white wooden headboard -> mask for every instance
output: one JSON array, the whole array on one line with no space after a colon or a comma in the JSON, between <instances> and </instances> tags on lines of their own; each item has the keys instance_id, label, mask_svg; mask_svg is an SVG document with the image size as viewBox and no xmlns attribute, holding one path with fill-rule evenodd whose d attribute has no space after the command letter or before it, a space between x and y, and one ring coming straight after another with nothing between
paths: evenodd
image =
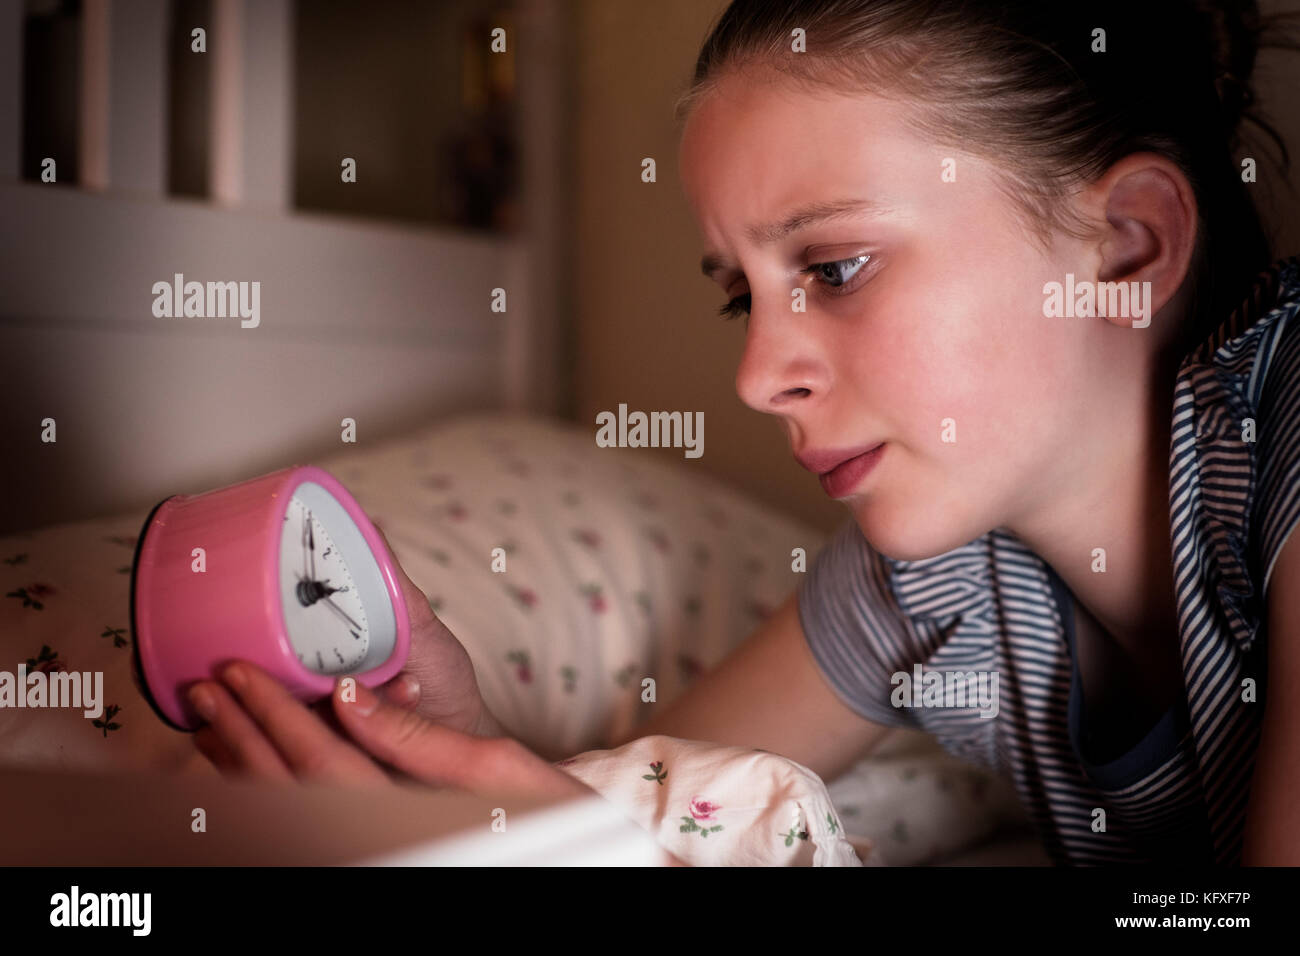
<instances>
[{"instance_id":1,"label":"white wooden headboard","mask_svg":"<svg viewBox=\"0 0 1300 956\"><path fill-rule=\"evenodd\" d=\"M515 240L289 212L287 123L288 0L215 0L216 33L236 38L214 70L214 203L178 200L162 195L162 96L125 96L161 81L162 64L138 50L165 21L163 0L85 0L81 168L59 173L77 177L82 187L19 182L17 133L21 1L0 0L0 445L3 451L0 533L149 506L167 495L205 490L340 448L343 418L355 419L359 447L465 409L535 407L536 381L556 375L539 328L553 313L546 305L547 254L535 231ZM260 282L260 323L244 329L239 318L156 317L154 286L180 273L186 282ZM507 289L507 312L491 311L492 289ZM544 95L544 78L520 89L528 96ZM43 441L45 419L54 419L56 442Z\"/></svg>"}]
</instances>

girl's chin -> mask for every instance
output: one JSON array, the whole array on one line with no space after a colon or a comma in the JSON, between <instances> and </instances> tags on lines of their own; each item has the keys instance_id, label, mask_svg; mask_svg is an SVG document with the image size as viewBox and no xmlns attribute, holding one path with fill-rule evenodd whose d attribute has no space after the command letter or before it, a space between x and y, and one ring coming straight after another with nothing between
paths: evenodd
<instances>
[{"instance_id":1,"label":"girl's chin","mask_svg":"<svg viewBox=\"0 0 1300 956\"><path fill-rule=\"evenodd\" d=\"M858 498L843 502L851 511L860 530L872 549L884 556L897 561L916 561L939 556L968 543L979 535L962 533L958 521L946 520L944 515L922 508L906 509L902 511L892 510L877 498L869 500Z\"/></svg>"}]
</instances>

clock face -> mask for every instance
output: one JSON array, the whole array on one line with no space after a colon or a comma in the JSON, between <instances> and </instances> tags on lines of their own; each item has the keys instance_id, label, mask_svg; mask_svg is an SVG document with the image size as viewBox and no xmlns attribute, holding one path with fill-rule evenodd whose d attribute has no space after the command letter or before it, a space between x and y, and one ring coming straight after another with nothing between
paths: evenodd
<instances>
[{"instance_id":1,"label":"clock face","mask_svg":"<svg viewBox=\"0 0 1300 956\"><path fill-rule=\"evenodd\" d=\"M293 492L283 517L280 546L280 591L286 633L300 663L310 671L327 675L354 673L373 668L390 654L395 640L395 624L391 604L374 556L348 512L322 486L306 481Z\"/></svg>"}]
</instances>

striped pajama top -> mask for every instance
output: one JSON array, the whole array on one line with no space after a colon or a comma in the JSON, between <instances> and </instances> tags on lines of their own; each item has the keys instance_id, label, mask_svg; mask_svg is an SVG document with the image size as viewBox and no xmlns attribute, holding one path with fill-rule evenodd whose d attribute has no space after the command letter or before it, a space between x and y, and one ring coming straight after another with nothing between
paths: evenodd
<instances>
[{"instance_id":1,"label":"striped pajama top","mask_svg":"<svg viewBox=\"0 0 1300 956\"><path fill-rule=\"evenodd\" d=\"M1074 646L1072 596L1056 571L1003 528L941 555L917 561L897 561L874 552L852 519L839 529L815 558L799 590L797 612L822 676L850 709L875 723L925 730L951 754L1009 775L1050 857L1058 864L1170 862L1237 865L1266 692L1267 591L1274 563L1300 514L1300 259L1292 256L1261 272L1247 300L1180 364L1173 401L1170 458L1171 540L1185 692L1138 743L1119 755L1101 755L1105 743L1089 734ZM898 673L921 676L933 671L962 683L968 694L943 706L894 706ZM975 688L979 674L997 674L997 713L982 717ZM1255 700L1242 692L1247 678L1255 680ZM1247 440L1246 419L1254 419L1254 441Z\"/></svg>"}]
</instances>

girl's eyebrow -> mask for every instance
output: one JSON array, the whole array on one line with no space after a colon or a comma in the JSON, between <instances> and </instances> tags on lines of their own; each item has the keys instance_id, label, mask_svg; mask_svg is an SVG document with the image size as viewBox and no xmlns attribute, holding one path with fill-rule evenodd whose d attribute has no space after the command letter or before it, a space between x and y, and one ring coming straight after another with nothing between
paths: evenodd
<instances>
[{"instance_id":1,"label":"girl's eyebrow","mask_svg":"<svg viewBox=\"0 0 1300 956\"><path fill-rule=\"evenodd\" d=\"M747 227L745 231L747 238L756 245L770 244L779 241L794 232L812 225L860 214L880 215L889 211L892 207L879 201L860 198L817 201L795 209L779 221L767 224L754 224ZM711 278L728 267L725 258L711 252L701 259L701 272Z\"/></svg>"}]
</instances>

